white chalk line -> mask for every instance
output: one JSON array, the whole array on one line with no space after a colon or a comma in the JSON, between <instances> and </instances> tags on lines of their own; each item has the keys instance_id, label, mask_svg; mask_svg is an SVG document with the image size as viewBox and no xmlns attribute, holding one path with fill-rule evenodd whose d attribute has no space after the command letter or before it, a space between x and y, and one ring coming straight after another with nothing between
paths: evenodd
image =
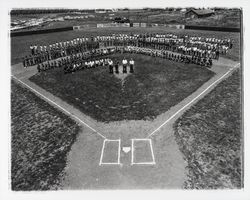
<instances>
[{"instance_id":1,"label":"white chalk line","mask_svg":"<svg viewBox=\"0 0 250 200\"><path fill-rule=\"evenodd\" d=\"M103 154L106 140L107 139L103 140L103 143L101 153L99 164L100 166L102 164Z\"/></svg>"},{"instance_id":2,"label":"white chalk line","mask_svg":"<svg viewBox=\"0 0 250 200\"><path fill-rule=\"evenodd\" d=\"M135 138L137 139L131 139L131 150L132 148L131 153L131 165L153 165L157 164L155 162L155 158L152 145L152 140L147 138L143 138L141 139ZM151 162L134 162L134 141L148 141L150 145L151 154L152 160Z\"/></svg>"},{"instance_id":3,"label":"white chalk line","mask_svg":"<svg viewBox=\"0 0 250 200\"><path fill-rule=\"evenodd\" d=\"M121 165L120 160L120 155L121 143L121 139L112 139L114 140L105 139L103 142L103 143L100 159L99 166L104 165ZM106 143L107 142L118 142L118 151L117 162L105 162L101 161L103 160L104 151Z\"/></svg>"},{"instance_id":4,"label":"white chalk line","mask_svg":"<svg viewBox=\"0 0 250 200\"><path fill-rule=\"evenodd\" d=\"M132 138L131 143L131 165L135 164L134 163L133 161L134 159L134 141Z\"/></svg>"},{"instance_id":5,"label":"white chalk line","mask_svg":"<svg viewBox=\"0 0 250 200\"><path fill-rule=\"evenodd\" d=\"M211 84L204 90L198 95L188 103L185 105L175 113L162 124L156 129L147 136L146 138L149 138L150 137L158 131L172 119L183 110L191 104L201 96L214 85L226 76L233 70L241 64L239 63L237 64L231 68L223 75Z\"/></svg>"},{"instance_id":6,"label":"white chalk line","mask_svg":"<svg viewBox=\"0 0 250 200\"><path fill-rule=\"evenodd\" d=\"M153 150L152 142L151 138L149 142L150 142L150 144L151 152L153 160L152 162L155 164L155 158Z\"/></svg>"},{"instance_id":7,"label":"white chalk line","mask_svg":"<svg viewBox=\"0 0 250 200\"><path fill-rule=\"evenodd\" d=\"M120 160L120 156L121 146L121 139L119 139L118 153L118 160L119 166L121 164Z\"/></svg>"},{"instance_id":8,"label":"white chalk line","mask_svg":"<svg viewBox=\"0 0 250 200\"><path fill-rule=\"evenodd\" d=\"M50 99L42 94L19 79L13 75L11 75L13 78L27 87L34 92L48 101L56 106L62 110L66 113L74 118L79 121L87 127L103 138L106 139L106 137L90 126L79 118L73 114L71 113L67 110Z\"/></svg>"}]
</instances>

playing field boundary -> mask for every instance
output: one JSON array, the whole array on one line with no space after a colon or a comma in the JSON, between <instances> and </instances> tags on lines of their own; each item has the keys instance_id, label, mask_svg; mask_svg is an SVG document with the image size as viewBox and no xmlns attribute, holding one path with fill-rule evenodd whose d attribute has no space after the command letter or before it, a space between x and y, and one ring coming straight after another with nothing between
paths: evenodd
<instances>
[{"instance_id":1,"label":"playing field boundary","mask_svg":"<svg viewBox=\"0 0 250 200\"><path fill-rule=\"evenodd\" d=\"M151 137L152 136L158 131L165 125L170 121L177 115L187 107L197 100L197 99L205 93L218 82L226 76L241 64L239 63L229 69L226 73L225 73L219 78L212 83L205 89L199 94L188 103L181 108L170 117L163 123L157 128L146 137L147 138Z\"/></svg>"},{"instance_id":2,"label":"playing field boundary","mask_svg":"<svg viewBox=\"0 0 250 200\"><path fill-rule=\"evenodd\" d=\"M11 77L28 88L35 93L51 103L57 107L62 110L69 115L93 131L98 135L104 139L108 139L106 137L96 130L89 125L85 122L81 120L81 119L70 112L61 106L59 105L55 102L42 94L30 86L19 79L13 75L11 75Z\"/></svg>"}]
</instances>

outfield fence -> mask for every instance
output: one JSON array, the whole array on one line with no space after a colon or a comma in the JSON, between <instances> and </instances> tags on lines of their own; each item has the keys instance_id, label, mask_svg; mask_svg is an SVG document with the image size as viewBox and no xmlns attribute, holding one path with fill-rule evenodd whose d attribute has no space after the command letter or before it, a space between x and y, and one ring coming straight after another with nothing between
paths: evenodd
<instances>
[{"instance_id":1,"label":"outfield fence","mask_svg":"<svg viewBox=\"0 0 250 200\"><path fill-rule=\"evenodd\" d=\"M107 23L103 24L97 24L96 27L99 28L103 28L118 27L130 27L130 23Z\"/></svg>"},{"instance_id":2,"label":"outfield fence","mask_svg":"<svg viewBox=\"0 0 250 200\"><path fill-rule=\"evenodd\" d=\"M88 24L84 25L76 26L73 26L73 30L81 30L87 28L89 28L91 26Z\"/></svg>"}]
</instances>

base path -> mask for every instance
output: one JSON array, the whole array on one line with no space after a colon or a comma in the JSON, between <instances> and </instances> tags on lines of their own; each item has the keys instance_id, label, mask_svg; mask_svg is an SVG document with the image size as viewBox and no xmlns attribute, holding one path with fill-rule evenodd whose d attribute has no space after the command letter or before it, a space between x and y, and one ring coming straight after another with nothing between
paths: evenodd
<instances>
[{"instance_id":1,"label":"base path","mask_svg":"<svg viewBox=\"0 0 250 200\"><path fill-rule=\"evenodd\" d=\"M12 76L14 80L18 81L36 93L42 98L68 115L81 124L81 130L75 143L73 144L68 156L67 165L62 176L62 189L145 189L182 188L184 182L186 178L185 169L187 164L184 160L182 155L175 140L173 127L173 123L188 109L209 92L220 82L230 75L235 67L238 63L221 57L218 61L214 61L214 66L210 69L216 73L213 77L192 94L166 112L160 115L152 121L136 120L105 123L98 122L81 112L77 109L28 80L33 75L37 72L35 66L25 69L19 64L12 66ZM131 148L131 139L142 139L145 138L150 139L154 154L155 164L151 165L131 165L131 151L126 152L122 151L123 147ZM105 145L105 149L103 149L104 139L115 140L120 139L120 152L119 157L120 161L120 165L99 165L102 152L113 152L109 156L104 154L103 160L112 161L118 154L117 144ZM135 152L138 162L148 155L138 154ZM141 146L147 150L147 145Z\"/></svg>"}]
</instances>

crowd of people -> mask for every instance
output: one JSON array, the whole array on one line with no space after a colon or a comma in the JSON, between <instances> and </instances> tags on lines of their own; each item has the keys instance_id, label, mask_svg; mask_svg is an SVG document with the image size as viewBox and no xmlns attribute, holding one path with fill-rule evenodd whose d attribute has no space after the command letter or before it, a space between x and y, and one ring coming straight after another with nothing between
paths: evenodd
<instances>
[{"instance_id":1,"label":"crowd of people","mask_svg":"<svg viewBox=\"0 0 250 200\"><path fill-rule=\"evenodd\" d=\"M75 54L71 54L70 56L60 57L56 59L47 61L42 63L38 63L37 68L38 68L38 72L42 71L46 71L52 69L56 67L63 68L65 73L72 72L78 70L78 69L91 68L95 66L95 63L93 63L94 59L101 56L107 56L115 51L115 49L113 48L106 48L105 50L101 49L94 49L91 51L82 52ZM80 67L80 65L83 66L85 65L85 62L89 63L85 66L87 67ZM89 61L92 60L91 62Z\"/></svg>"},{"instance_id":2,"label":"crowd of people","mask_svg":"<svg viewBox=\"0 0 250 200\"><path fill-rule=\"evenodd\" d=\"M115 34L103 36L76 38L72 40L56 42L55 43L43 46L33 45L30 46L30 55L23 58L23 63L24 67L39 65L39 69L47 69L63 65L67 62L62 58L70 58L89 53L90 57L98 52L98 50L100 55L106 55L110 53L110 49L114 50L121 49L131 52L147 54L147 55L156 56L182 62L190 63L190 62L204 66L212 66L212 59L219 59L220 54L226 54L232 47L232 41L229 39L221 39L213 38L197 37L186 35L177 35L168 33L170 34ZM84 61L91 58L82 56ZM74 61L70 63L74 66ZM58 59L62 61L54 61ZM94 51L94 53L90 52Z\"/></svg>"},{"instance_id":3,"label":"crowd of people","mask_svg":"<svg viewBox=\"0 0 250 200\"><path fill-rule=\"evenodd\" d=\"M165 50L158 50L147 48L128 46L124 48L124 52L140 54L149 55L149 56L158 57L174 61L179 62L183 62L187 64L191 63L203 66L210 68L212 65L213 64L212 59L211 57L203 57L196 55L187 55L174 52L169 52Z\"/></svg>"},{"instance_id":4,"label":"crowd of people","mask_svg":"<svg viewBox=\"0 0 250 200\"><path fill-rule=\"evenodd\" d=\"M118 60L114 61L110 58L107 56L109 55L116 52L120 52L120 53L124 50L121 48L109 48L105 49L97 49L92 51L75 54L65 57L49 61L43 63L39 63L37 66L38 72L46 71L51 69L58 68L63 68L65 74L75 72L79 70L95 68L100 66L109 67L109 72L112 73L119 73L119 70L118 70L120 63ZM127 69L129 66L129 72L132 73L134 72L134 60L131 58L129 62L128 60L124 58L121 63L122 63L123 67L123 73L127 73Z\"/></svg>"}]
</instances>

